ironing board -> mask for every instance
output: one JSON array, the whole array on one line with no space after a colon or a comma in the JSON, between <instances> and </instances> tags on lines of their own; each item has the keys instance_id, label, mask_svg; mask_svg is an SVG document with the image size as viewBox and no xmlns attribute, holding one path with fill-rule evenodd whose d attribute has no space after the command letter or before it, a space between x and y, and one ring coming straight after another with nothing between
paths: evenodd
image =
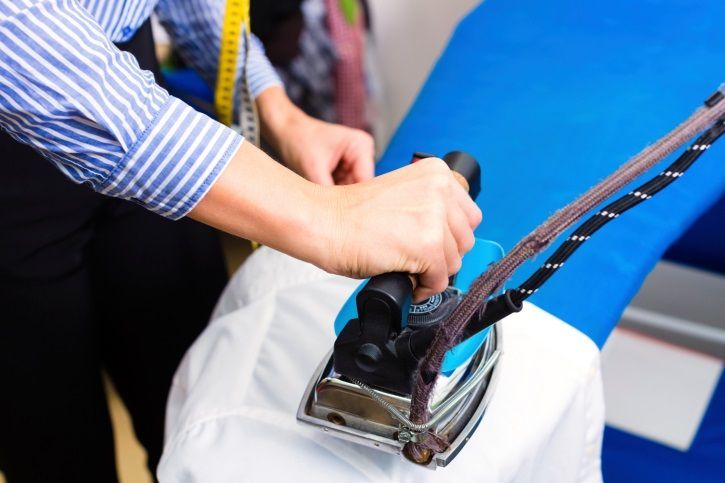
<instances>
[{"instance_id":1,"label":"ironing board","mask_svg":"<svg viewBox=\"0 0 725 483\"><path fill-rule=\"evenodd\" d=\"M485 215L476 235L495 240L508 249L544 219L686 117L725 77L725 39L722 35L725 1L705 0L694 4L685 0L612 0L605 2L583 2L575 0L487 0L462 21L378 166L380 173L399 167L414 149L441 154L451 149L464 149L484 163L484 183L478 202ZM601 347L627 305L668 246L725 194L725 143L716 144L681 180L597 233L529 300L581 330ZM604 436L604 475L617 482L657 479L664 481L722 481L715 473L723 456L722 416L715 396L695 444L687 454L611 429ZM724 212L719 204L674 249L675 258L722 272L723 219L711 214ZM538 267L533 262L514 275L512 287Z\"/></svg>"},{"instance_id":2,"label":"ironing board","mask_svg":"<svg viewBox=\"0 0 725 483\"><path fill-rule=\"evenodd\" d=\"M552 213L683 119L725 78L725 51L720 33L725 4L719 0L703 0L694 7L688 0L613 0L595 3L572 0L489 0L465 17L377 167L380 173L402 166L415 150L442 154L455 148L468 151L484 163L484 187L478 200L485 218L477 233L508 248ZM332 342L333 304L345 299L348 281L307 279L284 264L268 275L289 284L264 304L255 304L253 294L266 286L250 274L266 274L271 265L244 267L220 302L220 314L186 356L175 380L169 403L166 449L158 471L162 481L208 481L212 475L262 476L267 467L296 481L325 481L325 476L346 480L341 474L398 481L425 478L393 458L370 465L370 452L319 436L307 439L292 422L298 398L310 374L310 358L321 359ZM479 451L461 453L477 457L479 470L466 473L469 481L579 481L598 478L598 443L602 425L597 362L590 349L603 344L623 309L668 245L721 195L725 186L724 145L717 145L670 188L597 233L531 301L551 313L536 312L526 328L544 339L547 329L554 348L546 362L553 363L567 349L579 355L565 366L583 371L565 377L569 384L534 393L523 376L506 379L532 397L566 395L545 412L496 413L493 409L526 402L521 393L499 393L477 433ZM581 439L572 438L558 451L545 454L548 432L568 426L588 442L589 459L571 468L571 449L582 449ZM281 340L281 331L259 332L257 324L278 320L284 306L303 320L311 317L315 323ZM537 267L533 264L517 273L514 284ZM255 349L277 340L276 353ZM279 368L295 369L291 377L280 380ZM496 445L496 437L528 447ZM534 424L512 427L522 416ZM456 473L436 472L441 482ZM581 331L566 331L566 322ZM240 327L252 329L253 340ZM313 312L328 319L315 320ZM595 408L591 415L580 408Z\"/></svg>"},{"instance_id":3,"label":"ironing board","mask_svg":"<svg viewBox=\"0 0 725 483\"><path fill-rule=\"evenodd\" d=\"M725 39L722 35L725 1L704 0L695 4L686 0L612 0L604 2L582 2L578 0L488 0L473 10L459 26L377 167L380 173L401 167L415 150L441 154L454 149L467 150L484 164L483 190L477 201L485 214L476 236L500 242L507 250L551 214L688 116L725 78ZM713 147L682 179L651 200L633 210L592 237L540 291L529 300L576 327L602 346L622 312L662 254L725 190L725 142ZM511 285L521 282L538 267L532 263L518 271Z\"/></svg>"}]
</instances>

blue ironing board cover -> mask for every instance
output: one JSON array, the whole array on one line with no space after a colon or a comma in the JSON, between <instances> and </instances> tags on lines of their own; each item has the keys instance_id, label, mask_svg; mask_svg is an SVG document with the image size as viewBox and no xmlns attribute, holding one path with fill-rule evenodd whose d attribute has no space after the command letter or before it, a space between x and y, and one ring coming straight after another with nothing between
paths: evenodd
<instances>
[{"instance_id":1,"label":"blue ironing board cover","mask_svg":"<svg viewBox=\"0 0 725 483\"><path fill-rule=\"evenodd\" d=\"M725 38L722 34L725 4L722 0L611 0L604 2L583 2L579 0L490 0L475 8L460 24L377 167L380 174L406 164L414 150L440 154L456 149L468 151L483 163L483 190L477 201L485 214L476 236L500 242L506 250L555 211L686 118L725 78ZM647 275L664 252L725 190L725 139L704 155L687 174L660 194L611 223L585 244L530 300L579 329L601 346ZM510 286L524 280L544 259L545 255L520 269Z\"/></svg>"}]
</instances>

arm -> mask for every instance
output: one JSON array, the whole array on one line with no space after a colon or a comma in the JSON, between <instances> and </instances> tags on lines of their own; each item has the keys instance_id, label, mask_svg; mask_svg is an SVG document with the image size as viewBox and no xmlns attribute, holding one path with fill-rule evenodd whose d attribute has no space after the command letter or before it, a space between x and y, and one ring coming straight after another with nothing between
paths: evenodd
<instances>
[{"instance_id":1,"label":"arm","mask_svg":"<svg viewBox=\"0 0 725 483\"><path fill-rule=\"evenodd\" d=\"M153 211L173 219L184 216L206 192L243 141L241 137L169 95L155 83L151 74L140 70L134 57L115 48L96 21L74 0L28 0L24 2L0 2L0 124L12 137L37 149L69 177L79 183L88 183L97 191L113 196L135 201Z\"/></svg>"},{"instance_id":2,"label":"arm","mask_svg":"<svg viewBox=\"0 0 725 483\"><path fill-rule=\"evenodd\" d=\"M362 131L319 121L308 116L293 104L285 94L280 80L264 53L261 42L253 35L249 62L250 88L258 106L263 136L280 155L289 168L308 179L320 184L347 184L371 179L374 173L374 146L371 136ZM173 39L176 47L187 62L213 87L216 82L221 30L225 4L224 0L161 0L158 4L156 10L160 20ZM236 113L241 97L241 71L244 60L244 50L240 44L237 66L237 83L234 102Z\"/></svg>"},{"instance_id":3,"label":"arm","mask_svg":"<svg viewBox=\"0 0 725 483\"><path fill-rule=\"evenodd\" d=\"M441 161L428 160L361 184L344 187L324 187L310 183L282 167L239 136L172 97L154 83L151 75L140 70L132 56L118 52L88 13L73 0L37 0L21 7L0 1L0 125L17 140L35 147L76 182L87 182L98 191L137 202L162 215L177 219L190 211L193 218L240 236L253 238L336 273L359 277L396 269L420 274L421 284L416 293L418 298L447 285L447 274L458 270L461 255L472 245L472 229L480 220L480 213Z\"/></svg>"},{"instance_id":4,"label":"arm","mask_svg":"<svg viewBox=\"0 0 725 483\"><path fill-rule=\"evenodd\" d=\"M414 295L416 300L421 300L441 291L448 285L448 276L460 270L462 255L473 246L473 229L481 221L481 212L441 160L433 159L424 160L366 182L348 186L323 186L307 181L281 166L251 144L245 142L212 188L189 215L195 219L233 234L254 239L297 258L310 262L330 272L359 278L390 271L398 271L418 274L419 283Z\"/></svg>"}]
</instances>

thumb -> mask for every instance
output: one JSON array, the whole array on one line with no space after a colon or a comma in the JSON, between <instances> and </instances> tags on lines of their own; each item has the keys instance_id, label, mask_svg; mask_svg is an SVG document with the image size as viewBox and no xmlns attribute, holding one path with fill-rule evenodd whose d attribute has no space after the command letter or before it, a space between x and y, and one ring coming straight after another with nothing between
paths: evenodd
<instances>
[{"instance_id":1,"label":"thumb","mask_svg":"<svg viewBox=\"0 0 725 483\"><path fill-rule=\"evenodd\" d=\"M371 138L369 142L362 142L358 144L349 151L345 153L345 160L352 169L353 182L359 182L366 181L373 178L375 169L374 152L374 147Z\"/></svg>"},{"instance_id":2,"label":"thumb","mask_svg":"<svg viewBox=\"0 0 725 483\"><path fill-rule=\"evenodd\" d=\"M353 174L354 182L361 182L366 181L374 177L375 165L372 154L357 157L353 165Z\"/></svg>"},{"instance_id":3,"label":"thumb","mask_svg":"<svg viewBox=\"0 0 725 483\"><path fill-rule=\"evenodd\" d=\"M307 177L311 182L318 184L327 186L334 185L334 182L332 174L322 163L317 163L313 171L311 171Z\"/></svg>"}]
</instances>

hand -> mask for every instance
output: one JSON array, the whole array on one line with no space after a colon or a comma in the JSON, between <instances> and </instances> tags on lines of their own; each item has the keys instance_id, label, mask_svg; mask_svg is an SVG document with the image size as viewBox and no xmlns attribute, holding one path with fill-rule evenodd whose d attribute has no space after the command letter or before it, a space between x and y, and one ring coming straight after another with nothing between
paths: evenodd
<instances>
[{"instance_id":1,"label":"hand","mask_svg":"<svg viewBox=\"0 0 725 483\"><path fill-rule=\"evenodd\" d=\"M278 151L289 168L312 182L323 185L342 184L351 184L369 180L374 176L374 149L372 137L364 131L324 122L306 116L293 122L285 131L278 146Z\"/></svg>"},{"instance_id":2,"label":"hand","mask_svg":"<svg viewBox=\"0 0 725 483\"><path fill-rule=\"evenodd\" d=\"M328 271L358 278L395 271L417 275L418 283L414 293L414 301L420 301L444 290L448 284L448 277L460 271L462 255L470 250L474 242L473 230L482 220L481 211L453 176L446 164L438 158L429 158L362 184L337 189L337 215L331 219L329 257L321 265Z\"/></svg>"},{"instance_id":3,"label":"hand","mask_svg":"<svg viewBox=\"0 0 725 483\"><path fill-rule=\"evenodd\" d=\"M481 212L454 177L445 163L441 159L430 158L362 183L346 186L322 186L307 181L281 166L251 144L244 142L204 197L188 215L193 218L233 234L255 240L295 257L312 263L330 272L358 278L396 271L414 274L418 280L413 300L420 301L445 289L449 277L460 269L462 255L474 245L473 229L481 222Z\"/></svg>"},{"instance_id":4,"label":"hand","mask_svg":"<svg viewBox=\"0 0 725 483\"><path fill-rule=\"evenodd\" d=\"M271 88L264 91L257 99L265 137L281 156L286 165L291 169L312 182L323 185L342 184L353 184L371 179L374 174L374 145L372 137L366 132L317 120L306 115L292 104L280 88Z\"/></svg>"}]
</instances>

